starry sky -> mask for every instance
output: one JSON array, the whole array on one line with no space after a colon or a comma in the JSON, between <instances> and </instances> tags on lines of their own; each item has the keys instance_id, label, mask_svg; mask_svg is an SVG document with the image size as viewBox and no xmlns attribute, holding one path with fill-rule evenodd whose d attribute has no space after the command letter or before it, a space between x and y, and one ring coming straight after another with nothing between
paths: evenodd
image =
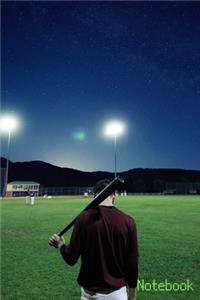
<instances>
[{"instance_id":1,"label":"starry sky","mask_svg":"<svg viewBox=\"0 0 200 300\"><path fill-rule=\"evenodd\" d=\"M126 123L126 131L117 140L117 169L123 171L138 167L147 168L171 168L200 169L200 6L200 2L128 2L64 1L60 2L32 1L3 1L2 6L2 98L1 109L3 114L10 113L19 117L20 121L19 128L11 136L10 160L17 161L42 160L63 167L68 167L90 171L100 170L114 171L114 140L103 135L104 124L111 119L119 119ZM2 138L2 155L6 157L6 134Z\"/></svg>"}]
</instances>

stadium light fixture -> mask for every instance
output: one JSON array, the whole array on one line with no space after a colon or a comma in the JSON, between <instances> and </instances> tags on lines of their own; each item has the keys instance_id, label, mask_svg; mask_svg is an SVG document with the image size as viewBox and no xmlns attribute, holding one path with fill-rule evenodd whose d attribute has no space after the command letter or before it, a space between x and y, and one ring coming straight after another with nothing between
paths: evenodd
<instances>
[{"instance_id":1,"label":"stadium light fixture","mask_svg":"<svg viewBox=\"0 0 200 300\"><path fill-rule=\"evenodd\" d=\"M10 149L11 133L17 128L18 124L18 120L16 117L9 115L11 116L7 115L6 116L2 116L0 120L0 129L2 132L6 132L8 135L7 144L7 148L6 165L5 178L5 182L3 188L3 192L2 196L4 197L6 194L7 185L8 181L8 175L9 163Z\"/></svg>"},{"instance_id":2,"label":"stadium light fixture","mask_svg":"<svg viewBox=\"0 0 200 300\"><path fill-rule=\"evenodd\" d=\"M117 137L123 134L125 130L125 124L122 122L118 120L113 120L109 122L105 125L104 131L105 135L110 137L114 138L114 157L115 175L115 179L117 176Z\"/></svg>"},{"instance_id":3,"label":"stadium light fixture","mask_svg":"<svg viewBox=\"0 0 200 300\"><path fill-rule=\"evenodd\" d=\"M14 130L15 128L16 130L17 124L18 123L16 118L12 116L5 116L1 118L0 125L1 131L8 132L8 133Z\"/></svg>"}]
</instances>

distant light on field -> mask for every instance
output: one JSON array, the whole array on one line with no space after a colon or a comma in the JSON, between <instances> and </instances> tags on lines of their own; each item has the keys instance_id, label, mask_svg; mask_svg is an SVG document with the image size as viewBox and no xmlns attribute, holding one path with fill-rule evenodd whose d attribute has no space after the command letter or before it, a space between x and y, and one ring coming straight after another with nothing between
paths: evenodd
<instances>
[{"instance_id":1,"label":"distant light on field","mask_svg":"<svg viewBox=\"0 0 200 300\"><path fill-rule=\"evenodd\" d=\"M77 141L84 141L86 137L86 136L85 132L81 131L76 131L78 132L74 132L72 135L73 139Z\"/></svg>"},{"instance_id":2,"label":"distant light on field","mask_svg":"<svg viewBox=\"0 0 200 300\"><path fill-rule=\"evenodd\" d=\"M123 122L116 120L112 120L114 121L111 121L105 125L104 131L105 135L113 137L114 136L120 136L123 132L124 134L125 128L125 124Z\"/></svg>"},{"instance_id":3,"label":"distant light on field","mask_svg":"<svg viewBox=\"0 0 200 300\"><path fill-rule=\"evenodd\" d=\"M18 119L14 116L2 116L0 122L0 127L1 131L8 132L10 132L14 130L18 127L19 123Z\"/></svg>"}]
</instances>

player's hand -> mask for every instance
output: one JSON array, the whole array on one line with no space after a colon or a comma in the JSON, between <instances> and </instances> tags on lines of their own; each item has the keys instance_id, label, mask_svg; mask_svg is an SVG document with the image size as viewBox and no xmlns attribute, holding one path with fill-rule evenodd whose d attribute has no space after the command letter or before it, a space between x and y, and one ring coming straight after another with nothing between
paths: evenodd
<instances>
[{"instance_id":1,"label":"player's hand","mask_svg":"<svg viewBox=\"0 0 200 300\"><path fill-rule=\"evenodd\" d=\"M57 234L55 234L50 238L49 243L50 245L56 247L54 248L59 248L66 243L65 242L65 241L62 235L61 237Z\"/></svg>"}]
</instances>

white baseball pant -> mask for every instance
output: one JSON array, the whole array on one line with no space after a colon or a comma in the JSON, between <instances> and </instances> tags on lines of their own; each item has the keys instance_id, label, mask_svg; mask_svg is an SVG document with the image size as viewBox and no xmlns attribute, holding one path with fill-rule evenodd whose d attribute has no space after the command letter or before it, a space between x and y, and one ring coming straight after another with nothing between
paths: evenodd
<instances>
[{"instance_id":1,"label":"white baseball pant","mask_svg":"<svg viewBox=\"0 0 200 300\"><path fill-rule=\"evenodd\" d=\"M93 295L91 295L88 293L82 288L81 289L81 300L126 300L128 299L126 287L123 287L109 294L96 293Z\"/></svg>"}]
</instances>

